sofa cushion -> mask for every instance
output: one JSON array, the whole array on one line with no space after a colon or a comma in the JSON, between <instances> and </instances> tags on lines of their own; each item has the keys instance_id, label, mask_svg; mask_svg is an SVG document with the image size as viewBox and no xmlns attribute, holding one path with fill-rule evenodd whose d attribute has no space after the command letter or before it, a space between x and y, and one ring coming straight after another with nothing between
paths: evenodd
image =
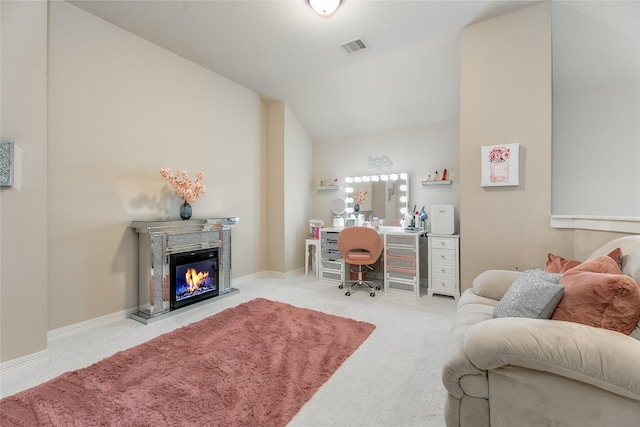
<instances>
[{"instance_id":1,"label":"sofa cushion","mask_svg":"<svg viewBox=\"0 0 640 427\"><path fill-rule=\"evenodd\" d=\"M474 280L472 284L472 288L475 294L482 297L492 299L497 301L501 299L521 272L509 270L487 270L478 275Z\"/></svg>"},{"instance_id":2,"label":"sofa cushion","mask_svg":"<svg viewBox=\"0 0 640 427\"><path fill-rule=\"evenodd\" d=\"M563 297L552 316L552 320L563 320L617 331L628 335L634 330L640 319L640 288L633 278L622 274L616 262L610 256L599 256L589 261L581 264L567 271L562 277L559 283L565 286Z\"/></svg>"},{"instance_id":3,"label":"sofa cushion","mask_svg":"<svg viewBox=\"0 0 640 427\"><path fill-rule=\"evenodd\" d=\"M547 273L540 269L523 271L521 275L514 281L512 285L495 307L494 317L524 317L542 319L549 319L553 313L563 296L563 286L558 284L562 275L553 273Z\"/></svg>"},{"instance_id":4,"label":"sofa cushion","mask_svg":"<svg viewBox=\"0 0 640 427\"><path fill-rule=\"evenodd\" d=\"M576 260L569 260L557 255L551 254L553 253L548 253L546 263L544 269L546 272L555 273L563 273L574 267L575 267L581 264L581 262ZM612 258L618 265L622 270L622 262L623 256L621 248L617 248L608 253L608 256Z\"/></svg>"}]
</instances>

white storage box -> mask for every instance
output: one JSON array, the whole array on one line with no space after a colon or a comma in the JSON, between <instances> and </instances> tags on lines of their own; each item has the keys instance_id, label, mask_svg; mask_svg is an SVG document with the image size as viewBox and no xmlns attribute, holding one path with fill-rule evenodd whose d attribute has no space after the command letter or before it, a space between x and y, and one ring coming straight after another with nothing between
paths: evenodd
<instances>
[{"instance_id":1,"label":"white storage box","mask_svg":"<svg viewBox=\"0 0 640 427\"><path fill-rule=\"evenodd\" d=\"M430 232L434 234L451 235L455 234L455 226L454 205L433 205L431 208L431 228Z\"/></svg>"}]
</instances>

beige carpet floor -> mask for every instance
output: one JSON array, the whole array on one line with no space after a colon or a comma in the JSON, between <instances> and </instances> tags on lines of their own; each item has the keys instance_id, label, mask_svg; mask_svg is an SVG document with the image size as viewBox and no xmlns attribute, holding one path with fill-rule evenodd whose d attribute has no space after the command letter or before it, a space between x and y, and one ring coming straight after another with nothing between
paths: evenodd
<instances>
[{"instance_id":1,"label":"beige carpet floor","mask_svg":"<svg viewBox=\"0 0 640 427\"><path fill-rule=\"evenodd\" d=\"M373 299L366 292L357 292L348 298L333 284L316 281L314 277L299 274L281 278L267 277L238 279L232 283L240 292L221 299L185 309L151 325L144 325L130 319L122 319L94 329L51 341L49 345L50 361L0 376L0 396L7 396L41 383L68 371L90 365L116 352L141 343L159 335L257 297L262 297L376 324L376 329L372 334L302 408L288 425L292 427L339 426L407 426L444 427L444 402L446 393L440 379L444 348L455 306L454 299L446 297L401 298L379 292Z\"/></svg>"}]
</instances>

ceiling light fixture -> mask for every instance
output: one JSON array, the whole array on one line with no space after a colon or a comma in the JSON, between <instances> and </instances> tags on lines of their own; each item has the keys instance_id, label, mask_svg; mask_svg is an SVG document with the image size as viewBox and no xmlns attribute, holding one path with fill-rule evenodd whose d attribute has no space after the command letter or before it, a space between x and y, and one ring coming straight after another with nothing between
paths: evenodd
<instances>
[{"instance_id":1,"label":"ceiling light fixture","mask_svg":"<svg viewBox=\"0 0 640 427\"><path fill-rule=\"evenodd\" d=\"M307 0L308 3L318 16L324 18L328 18L332 16L336 11L341 4L343 0Z\"/></svg>"}]
</instances>

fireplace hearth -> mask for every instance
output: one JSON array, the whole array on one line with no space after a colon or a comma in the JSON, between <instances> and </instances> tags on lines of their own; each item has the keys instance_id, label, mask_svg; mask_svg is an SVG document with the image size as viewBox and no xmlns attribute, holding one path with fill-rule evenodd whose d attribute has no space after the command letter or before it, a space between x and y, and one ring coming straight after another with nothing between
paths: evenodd
<instances>
[{"instance_id":1,"label":"fireplace hearth","mask_svg":"<svg viewBox=\"0 0 640 427\"><path fill-rule=\"evenodd\" d=\"M139 252L138 311L132 314L132 318L146 324L186 306L216 297L221 297L239 291L231 287L231 228L238 222L239 218L214 218L151 222L135 221L131 225L138 234Z\"/></svg>"}]
</instances>

